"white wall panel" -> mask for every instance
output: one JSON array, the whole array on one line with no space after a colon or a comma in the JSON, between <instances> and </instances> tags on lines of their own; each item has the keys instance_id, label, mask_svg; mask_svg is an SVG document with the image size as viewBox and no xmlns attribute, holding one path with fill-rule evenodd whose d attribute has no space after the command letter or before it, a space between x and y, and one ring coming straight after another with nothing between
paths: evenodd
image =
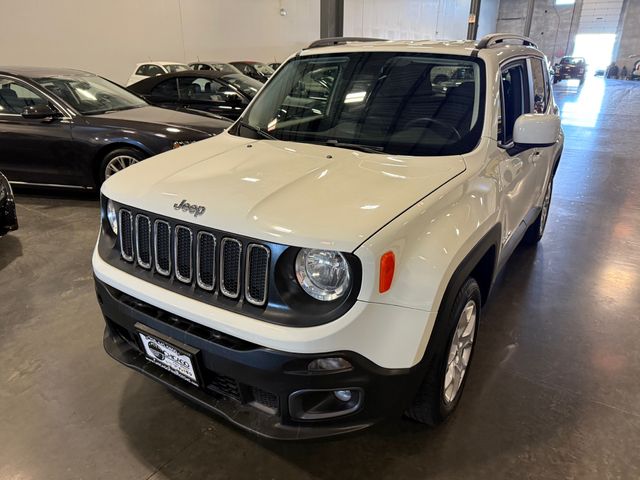
<instances>
[{"instance_id":1,"label":"white wall panel","mask_svg":"<svg viewBox=\"0 0 640 480\"><path fill-rule=\"evenodd\" d=\"M0 44L3 45L0 64L71 67L95 72L122 83L126 81L136 63L148 60L190 61L195 59L236 60L250 59L269 62L282 59L320 36L320 0L57 0L48 2L31 0L11 2L10 21L5 21L0 29ZM280 16L280 7L287 10L287 16Z\"/></svg>"},{"instance_id":2,"label":"white wall panel","mask_svg":"<svg viewBox=\"0 0 640 480\"><path fill-rule=\"evenodd\" d=\"M389 39L465 39L467 32L467 24L470 6L470 0L345 0L344 25L344 35L352 36L379 37Z\"/></svg>"},{"instance_id":3,"label":"white wall panel","mask_svg":"<svg viewBox=\"0 0 640 480\"><path fill-rule=\"evenodd\" d=\"M623 0L583 0L578 33L581 34L606 33L617 33L620 16L623 4Z\"/></svg>"}]
</instances>

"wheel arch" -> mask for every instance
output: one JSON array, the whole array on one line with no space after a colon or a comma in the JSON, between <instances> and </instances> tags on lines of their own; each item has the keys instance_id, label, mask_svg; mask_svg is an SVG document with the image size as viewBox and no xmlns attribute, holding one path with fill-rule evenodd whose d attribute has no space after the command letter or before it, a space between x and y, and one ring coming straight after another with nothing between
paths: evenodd
<instances>
[{"instance_id":1,"label":"wheel arch","mask_svg":"<svg viewBox=\"0 0 640 480\"><path fill-rule=\"evenodd\" d=\"M107 155L113 151L122 148L128 148L141 152L145 157L154 156L153 152L143 144L139 142L122 140L117 140L100 147L95 153L92 161L93 177L97 187L99 187L100 169L101 164L106 155Z\"/></svg>"}]
</instances>

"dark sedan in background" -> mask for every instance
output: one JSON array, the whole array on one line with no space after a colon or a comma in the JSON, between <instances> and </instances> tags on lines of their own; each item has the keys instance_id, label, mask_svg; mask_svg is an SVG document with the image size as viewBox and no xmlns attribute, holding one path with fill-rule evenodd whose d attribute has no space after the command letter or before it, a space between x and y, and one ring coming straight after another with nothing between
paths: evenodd
<instances>
[{"instance_id":1,"label":"dark sedan in background","mask_svg":"<svg viewBox=\"0 0 640 480\"><path fill-rule=\"evenodd\" d=\"M230 64L237 68L242 73L263 83L265 82L273 75L274 71L269 65L263 63L252 61L239 61L235 62L230 62Z\"/></svg>"},{"instance_id":2,"label":"dark sedan in background","mask_svg":"<svg viewBox=\"0 0 640 480\"><path fill-rule=\"evenodd\" d=\"M128 87L129 90L141 96L151 103L160 107L191 111L198 110L220 115L232 119L237 119L263 85L261 82L241 74L228 74L215 71L187 71L162 75L143 80Z\"/></svg>"},{"instance_id":3,"label":"dark sedan in background","mask_svg":"<svg viewBox=\"0 0 640 480\"><path fill-rule=\"evenodd\" d=\"M15 201L11 187L5 176L0 171L0 237L11 231L18 229L18 222L16 212Z\"/></svg>"},{"instance_id":4,"label":"dark sedan in background","mask_svg":"<svg viewBox=\"0 0 640 480\"><path fill-rule=\"evenodd\" d=\"M0 67L0 169L15 183L96 188L112 174L147 157L218 134L231 124L228 120L203 113L199 115L173 111L149 105L144 99L101 77L78 70L25 67Z\"/></svg>"}]
</instances>

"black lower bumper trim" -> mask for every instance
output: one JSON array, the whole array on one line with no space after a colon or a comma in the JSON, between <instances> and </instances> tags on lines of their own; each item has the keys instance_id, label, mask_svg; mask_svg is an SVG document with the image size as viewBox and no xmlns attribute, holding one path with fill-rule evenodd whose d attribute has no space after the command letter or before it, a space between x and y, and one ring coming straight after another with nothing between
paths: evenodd
<instances>
[{"instance_id":1,"label":"black lower bumper trim","mask_svg":"<svg viewBox=\"0 0 640 480\"><path fill-rule=\"evenodd\" d=\"M106 352L117 361L157 381L194 402L221 415L238 426L264 437L289 440L318 438L353 432L367 427L384 417L399 415L406 409L414 395L420 380L418 371L413 369L383 369L354 352L332 352L317 355L293 354L270 349L236 339L193 323L135 299L107 285L96 279L96 292L107 324L103 341ZM201 376L201 386L195 386L147 360L140 344L136 326L141 324L166 337L199 350L196 357L197 369ZM303 420L292 418L288 405L291 394L304 390L335 390L343 388L356 388L363 392L364 400L358 410L335 419ZM354 367L348 371L318 374L307 372L306 367L313 358L340 356L348 360Z\"/></svg>"}]
</instances>

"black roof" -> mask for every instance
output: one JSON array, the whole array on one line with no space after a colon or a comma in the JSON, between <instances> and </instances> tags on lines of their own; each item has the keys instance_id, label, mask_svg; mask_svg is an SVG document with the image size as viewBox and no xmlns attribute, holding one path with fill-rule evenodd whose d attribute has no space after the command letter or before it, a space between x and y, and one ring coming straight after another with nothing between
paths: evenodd
<instances>
[{"instance_id":1,"label":"black roof","mask_svg":"<svg viewBox=\"0 0 640 480\"><path fill-rule=\"evenodd\" d=\"M0 73L16 75L29 78L35 78L61 75L68 76L79 76L94 75L92 73L80 70L66 68L46 67L18 66L0 66Z\"/></svg>"}]
</instances>

